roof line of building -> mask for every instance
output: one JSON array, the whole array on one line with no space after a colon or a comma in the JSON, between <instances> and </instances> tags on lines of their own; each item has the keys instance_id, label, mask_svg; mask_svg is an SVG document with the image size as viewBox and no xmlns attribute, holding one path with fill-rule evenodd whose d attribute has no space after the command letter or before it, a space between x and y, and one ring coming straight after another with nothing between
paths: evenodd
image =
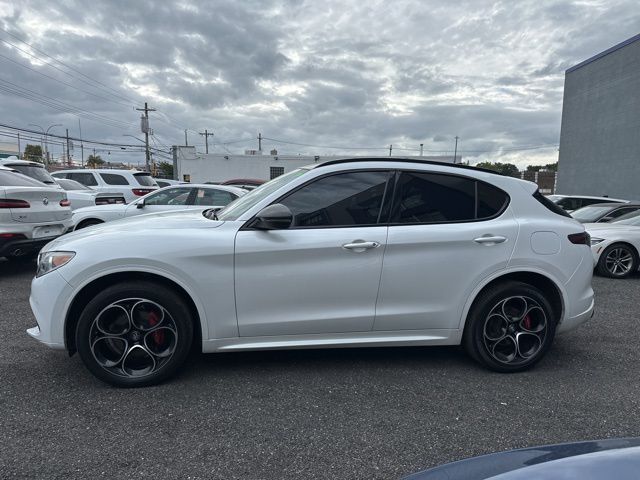
<instances>
[{"instance_id":1,"label":"roof line of building","mask_svg":"<svg viewBox=\"0 0 640 480\"><path fill-rule=\"evenodd\" d=\"M640 34L638 34L600 53L593 56L570 68L565 71L565 74L572 72L607 55L624 47L639 40L640 40Z\"/></svg>"}]
</instances>

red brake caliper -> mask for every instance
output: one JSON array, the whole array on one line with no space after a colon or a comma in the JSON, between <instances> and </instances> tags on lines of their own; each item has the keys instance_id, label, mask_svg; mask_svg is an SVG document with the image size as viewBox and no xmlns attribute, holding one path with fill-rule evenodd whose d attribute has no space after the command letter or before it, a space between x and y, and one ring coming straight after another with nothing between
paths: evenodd
<instances>
[{"instance_id":1,"label":"red brake caliper","mask_svg":"<svg viewBox=\"0 0 640 480\"><path fill-rule=\"evenodd\" d=\"M164 331L158 330L152 333L152 337L157 346L161 345L164 341ZM150 326L152 327L158 324L158 318L155 311L149 312L147 320Z\"/></svg>"}]
</instances>

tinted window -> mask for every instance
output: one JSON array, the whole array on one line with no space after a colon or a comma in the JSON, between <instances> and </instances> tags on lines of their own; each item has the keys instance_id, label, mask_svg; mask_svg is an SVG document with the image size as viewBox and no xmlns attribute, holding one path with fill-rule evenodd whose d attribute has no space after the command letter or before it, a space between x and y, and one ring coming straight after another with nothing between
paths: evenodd
<instances>
[{"instance_id":1,"label":"tinted window","mask_svg":"<svg viewBox=\"0 0 640 480\"><path fill-rule=\"evenodd\" d=\"M475 220L475 180L462 177L428 173L403 172L398 180L396 198L392 223L434 223Z\"/></svg>"},{"instance_id":2,"label":"tinted window","mask_svg":"<svg viewBox=\"0 0 640 480\"><path fill-rule=\"evenodd\" d=\"M88 172L73 172L67 174L67 178L78 182L84 185L89 186L94 186L98 185L97 181L93 174Z\"/></svg>"},{"instance_id":3,"label":"tinted window","mask_svg":"<svg viewBox=\"0 0 640 480\"><path fill-rule=\"evenodd\" d=\"M124 176L117 174L105 173L101 173L100 175L105 182L106 184L113 185L127 185L129 184L127 180Z\"/></svg>"},{"instance_id":4,"label":"tinted window","mask_svg":"<svg viewBox=\"0 0 640 480\"><path fill-rule=\"evenodd\" d=\"M43 166L39 166L23 164L17 165L6 165L7 167L12 168L27 176L35 179L43 183L48 184L55 184L54 180L49 173Z\"/></svg>"},{"instance_id":5,"label":"tinted window","mask_svg":"<svg viewBox=\"0 0 640 480\"><path fill-rule=\"evenodd\" d=\"M605 218L608 219L616 219L623 216L637 211L639 207L623 207L625 208L621 208L614 210L614 211L607 214Z\"/></svg>"},{"instance_id":6,"label":"tinted window","mask_svg":"<svg viewBox=\"0 0 640 480\"><path fill-rule=\"evenodd\" d=\"M167 182L165 182L161 180L156 180L156 184L157 183L159 187L165 187L171 185Z\"/></svg>"},{"instance_id":7,"label":"tinted window","mask_svg":"<svg viewBox=\"0 0 640 480\"><path fill-rule=\"evenodd\" d=\"M12 172L0 170L0 186L15 186L38 187L44 187L41 183L29 177L20 174Z\"/></svg>"},{"instance_id":8,"label":"tinted window","mask_svg":"<svg viewBox=\"0 0 640 480\"><path fill-rule=\"evenodd\" d=\"M138 183L143 186L157 186L157 185L151 175L147 173L135 173L134 176Z\"/></svg>"},{"instance_id":9,"label":"tinted window","mask_svg":"<svg viewBox=\"0 0 640 480\"><path fill-rule=\"evenodd\" d=\"M381 210L389 174L383 171L369 172L360 171L338 174L324 177L304 186L279 202L285 205L293 212L293 227L304 227L372 225L379 222Z\"/></svg>"},{"instance_id":10,"label":"tinted window","mask_svg":"<svg viewBox=\"0 0 640 480\"><path fill-rule=\"evenodd\" d=\"M225 206L237 198L237 196L227 191L210 189L203 188L199 188L197 192L194 204L196 205L213 206Z\"/></svg>"},{"instance_id":11,"label":"tinted window","mask_svg":"<svg viewBox=\"0 0 640 480\"><path fill-rule=\"evenodd\" d=\"M572 211L581 208L581 202L579 199L575 198L563 198L557 202L555 203L558 205L563 208L563 209Z\"/></svg>"},{"instance_id":12,"label":"tinted window","mask_svg":"<svg viewBox=\"0 0 640 480\"><path fill-rule=\"evenodd\" d=\"M548 198L543 195L537 190L533 195L533 197L550 211L559 215L567 217L572 218L570 214L568 213L557 204L552 201Z\"/></svg>"},{"instance_id":13,"label":"tinted window","mask_svg":"<svg viewBox=\"0 0 640 480\"><path fill-rule=\"evenodd\" d=\"M145 198L145 205L186 205L190 193L192 189L190 188L172 188L164 190L152 194Z\"/></svg>"},{"instance_id":14,"label":"tinted window","mask_svg":"<svg viewBox=\"0 0 640 480\"><path fill-rule=\"evenodd\" d=\"M500 213L509 201L508 196L501 190L489 184L482 182L477 182L477 218L480 219L492 217Z\"/></svg>"},{"instance_id":15,"label":"tinted window","mask_svg":"<svg viewBox=\"0 0 640 480\"><path fill-rule=\"evenodd\" d=\"M56 177L56 181L64 190L71 191L93 191L92 189L73 180L61 178Z\"/></svg>"}]
</instances>

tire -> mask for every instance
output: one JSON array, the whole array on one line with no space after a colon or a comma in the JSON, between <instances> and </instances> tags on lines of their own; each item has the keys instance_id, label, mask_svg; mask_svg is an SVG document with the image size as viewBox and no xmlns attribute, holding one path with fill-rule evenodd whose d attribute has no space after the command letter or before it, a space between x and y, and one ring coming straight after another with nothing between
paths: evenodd
<instances>
[{"instance_id":1,"label":"tire","mask_svg":"<svg viewBox=\"0 0 640 480\"><path fill-rule=\"evenodd\" d=\"M523 371L531 367L542 359L551 346L558 321L549 302L539 289L525 283L514 281L508 281L489 288L482 292L475 301L468 316L463 337L463 345L467 353L479 363L491 370L504 373Z\"/></svg>"},{"instance_id":2,"label":"tire","mask_svg":"<svg viewBox=\"0 0 640 480\"><path fill-rule=\"evenodd\" d=\"M117 387L141 387L160 383L175 375L190 353L193 337L193 322L191 312L181 297L165 286L152 282L124 282L110 286L95 296L84 308L80 316L76 330L76 345L78 353L88 370L101 380Z\"/></svg>"},{"instance_id":3,"label":"tire","mask_svg":"<svg viewBox=\"0 0 640 480\"><path fill-rule=\"evenodd\" d=\"M75 227L74 231L76 231L93 225L97 225L105 222L95 219L89 219L83 221Z\"/></svg>"},{"instance_id":4,"label":"tire","mask_svg":"<svg viewBox=\"0 0 640 480\"><path fill-rule=\"evenodd\" d=\"M638 254L633 247L624 243L616 243L607 247L600 256L596 269L598 274L610 278L625 278L638 271Z\"/></svg>"}]
</instances>

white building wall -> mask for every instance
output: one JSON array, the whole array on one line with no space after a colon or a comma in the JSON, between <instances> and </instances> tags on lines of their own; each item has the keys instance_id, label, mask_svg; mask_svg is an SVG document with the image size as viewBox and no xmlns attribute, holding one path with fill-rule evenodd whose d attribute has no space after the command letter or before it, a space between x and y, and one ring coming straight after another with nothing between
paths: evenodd
<instances>
[{"instance_id":1,"label":"white building wall","mask_svg":"<svg viewBox=\"0 0 640 480\"><path fill-rule=\"evenodd\" d=\"M194 147L177 147L177 160L176 165L177 179L189 181L193 183L214 182L220 182L235 178L246 178L267 180L271 179L271 167L280 167L286 173L299 167L341 158L355 158L342 156L297 156L275 155L239 155L205 154L197 153ZM410 158L428 161L439 161L445 163L453 163L454 156L416 156ZM460 162L460 155L456 158Z\"/></svg>"}]
</instances>

